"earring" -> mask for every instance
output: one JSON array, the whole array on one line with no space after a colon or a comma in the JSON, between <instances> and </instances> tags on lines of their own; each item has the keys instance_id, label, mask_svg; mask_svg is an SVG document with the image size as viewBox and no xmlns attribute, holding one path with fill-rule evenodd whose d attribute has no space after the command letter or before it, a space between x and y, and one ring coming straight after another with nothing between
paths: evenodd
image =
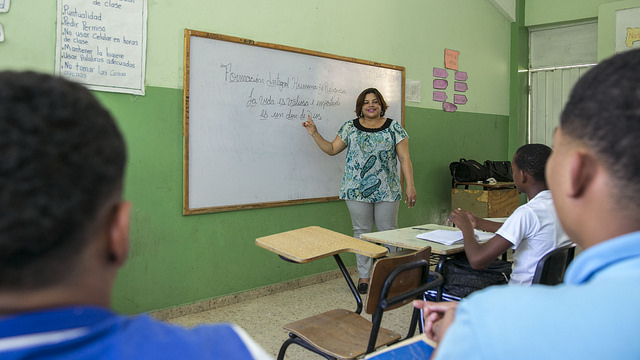
<instances>
[{"instance_id":1,"label":"earring","mask_svg":"<svg viewBox=\"0 0 640 360\"><path fill-rule=\"evenodd\" d=\"M364 117L362 110L359 115L359 117L362 117L360 118Z\"/></svg>"},{"instance_id":2,"label":"earring","mask_svg":"<svg viewBox=\"0 0 640 360\"><path fill-rule=\"evenodd\" d=\"M384 111L381 111L380 114L381 118L384 114Z\"/></svg>"}]
</instances>

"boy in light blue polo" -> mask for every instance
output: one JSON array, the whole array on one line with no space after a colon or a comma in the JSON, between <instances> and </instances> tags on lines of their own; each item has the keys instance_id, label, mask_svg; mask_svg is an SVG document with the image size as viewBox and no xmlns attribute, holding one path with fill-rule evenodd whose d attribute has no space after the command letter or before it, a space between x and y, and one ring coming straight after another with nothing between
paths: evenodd
<instances>
[{"instance_id":1,"label":"boy in light blue polo","mask_svg":"<svg viewBox=\"0 0 640 360\"><path fill-rule=\"evenodd\" d=\"M544 286L492 288L475 293L459 303L430 303L416 301L414 306L424 309L426 334L439 343L435 359L640 359L640 342L637 337L640 326L640 199L640 90L640 50L630 50L606 60L585 74L576 84L562 114L560 124L554 135L554 151L547 165L547 178L559 219L569 238L585 249L569 266L563 284L554 287Z\"/></svg>"}]
</instances>

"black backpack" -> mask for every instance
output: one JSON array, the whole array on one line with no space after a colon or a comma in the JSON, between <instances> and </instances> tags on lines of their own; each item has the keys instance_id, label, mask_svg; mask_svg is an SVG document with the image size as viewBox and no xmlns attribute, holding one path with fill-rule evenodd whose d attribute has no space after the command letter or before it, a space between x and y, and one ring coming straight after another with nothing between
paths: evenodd
<instances>
[{"instance_id":1,"label":"black backpack","mask_svg":"<svg viewBox=\"0 0 640 360\"><path fill-rule=\"evenodd\" d=\"M460 182L473 182L484 181L491 176L488 168L482 164L474 160L469 160L462 158L457 162L450 163L449 167L453 180Z\"/></svg>"},{"instance_id":2,"label":"black backpack","mask_svg":"<svg viewBox=\"0 0 640 360\"><path fill-rule=\"evenodd\" d=\"M460 253L453 256L443 264L443 276L444 280L443 289L445 293L456 297L463 298L475 291L480 290L493 285L503 285L508 283L512 270L512 262L496 259L485 268L477 270L473 269L469 263L464 253Z\"/></svg>"},{"instance_id":3,"label":"black backpack","mask_svg":"<svg viewBox=\"0 0 640 360\"><path fill-rule=\"evenodd\" d=\"M484 163L485 167L489 170L490 177L493 177L496 181L501 182L513 182L513 176L512 169L510 161L494 161L486 160Z\"/></svg>"}]
</instances>

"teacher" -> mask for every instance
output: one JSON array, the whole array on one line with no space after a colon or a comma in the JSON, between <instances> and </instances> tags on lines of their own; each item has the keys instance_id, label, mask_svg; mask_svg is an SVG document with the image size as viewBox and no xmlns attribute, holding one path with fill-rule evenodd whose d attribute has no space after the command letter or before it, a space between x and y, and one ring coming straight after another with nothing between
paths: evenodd
<instances>
[{"instance_id":1,"label":"teacher","mask_svg":"<svg viewBox=\"0 0 640 360\"><path fill-rule=\"evenodd\" d=\"M354 237L359 238L361 234L372 232L374 221L377 231L397 229L399 203L402 198L401 182L397 169L398 158L406 184L405 191L405 201L410 209L415 205L416 193L413 178L413 171L409 153L408 134L397 121L383 117L388 107L381 93L376 88L367 88L357 97L355 111L358 117L343 124L332 142L325 140L319 133L311 117L302 124L322 151L331 156L335 155L347 149L345 169L340 188L339 198L344 199L348 207L353 227ZM358 290L362 295L367 293L372 259L356 253L357 266L359 275ZM398 251L396 247L387 246L390 252Z\"/></svg>"}]
</instances>

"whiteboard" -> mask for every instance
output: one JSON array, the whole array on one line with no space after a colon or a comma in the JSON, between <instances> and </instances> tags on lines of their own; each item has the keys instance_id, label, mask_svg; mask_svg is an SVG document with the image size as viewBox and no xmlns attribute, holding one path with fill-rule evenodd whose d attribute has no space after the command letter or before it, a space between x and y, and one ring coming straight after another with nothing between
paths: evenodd
<instances>
[{"instance_id":1,"label":"whiteboard","mask_svg":"<svg viewBox=\"0 0 640 360\"><path fill-rule=\"evenodd\" d=\"M389 106L385 116L404 124L404 67L383 64L233 37L185 29L183 125L184 145L184 214L193 214L336 200L343 174L346 151L332 157L321 151L301 124L310 114L323 138L332 141L342 123L355 118L355 100L362 90L371 87L379 89Z\"/></svg>"}]
</instances>

